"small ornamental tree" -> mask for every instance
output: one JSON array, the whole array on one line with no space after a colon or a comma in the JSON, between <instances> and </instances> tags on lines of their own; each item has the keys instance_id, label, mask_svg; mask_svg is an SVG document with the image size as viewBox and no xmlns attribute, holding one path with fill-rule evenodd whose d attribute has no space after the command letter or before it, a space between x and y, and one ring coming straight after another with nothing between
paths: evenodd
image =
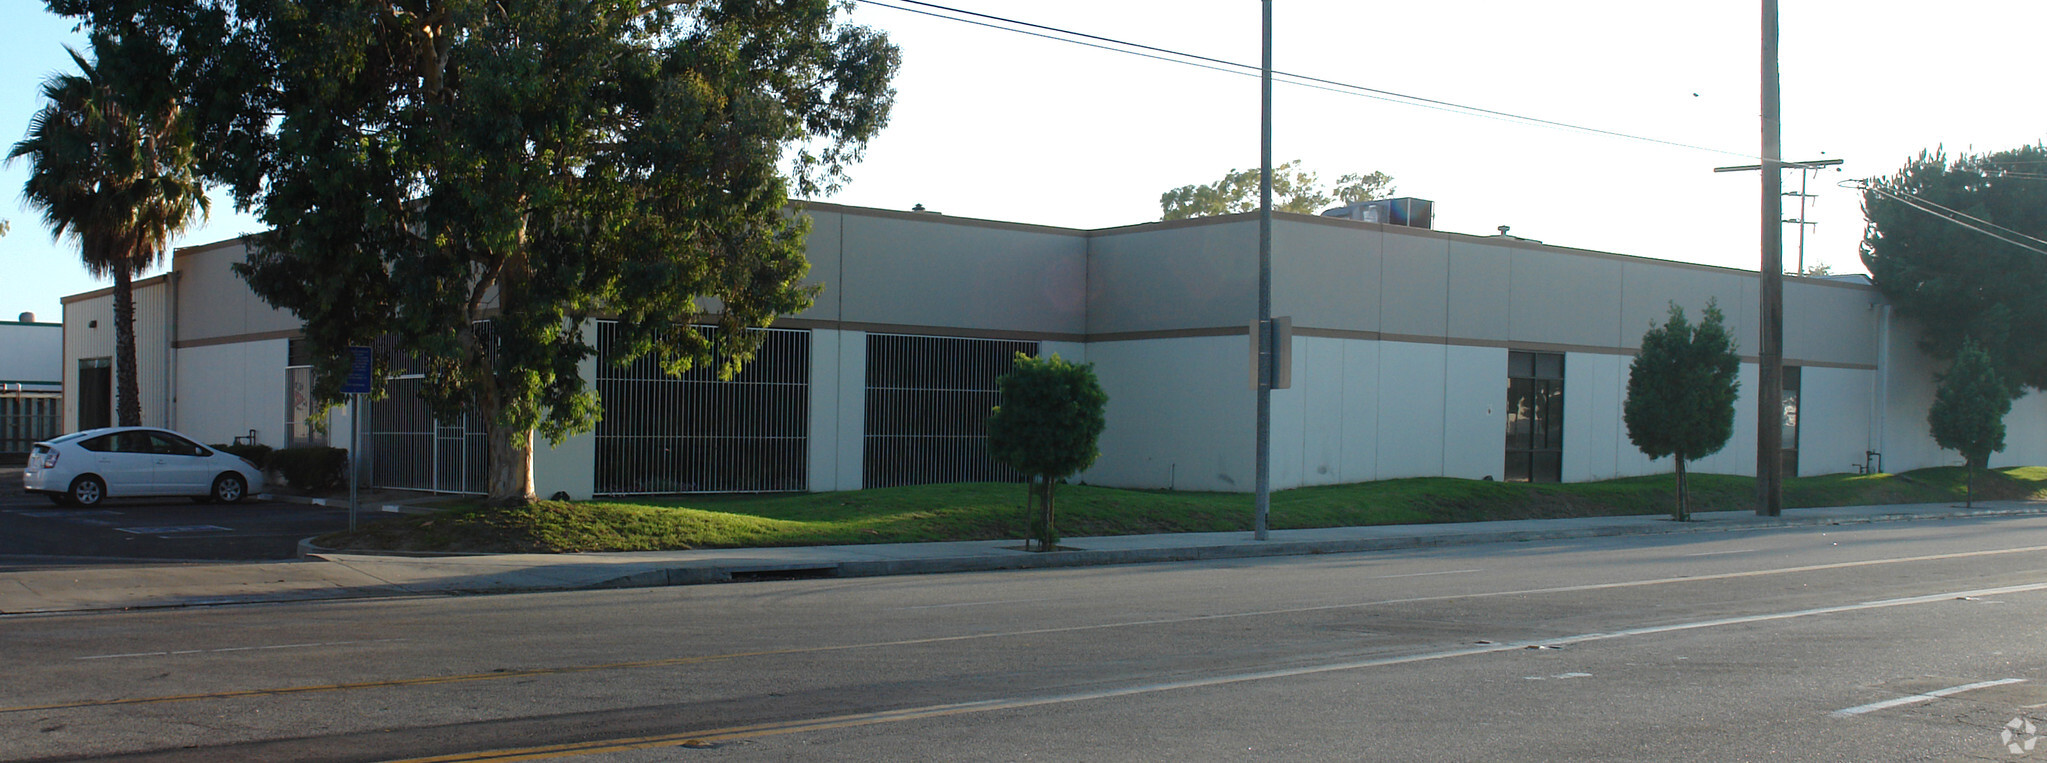
<instances>
[{"instance_id":1,"label":"small ornamental tree","mask_svg":"<svg viewBox=\"0 0 2047 763\"><path fill-rule=\"evenodd\" d=\"M1988 353L1970 339L1957 351L1954 363L1941 378L1928 418L1931 434L1940 446L1960 452L1965 458L1968 478L1964 505L1973 506L1973 484L1976 473L1987 466L1988 455L2005 449L2003 419L2012 406L2013 390L1999 373Z\"/></svg>"},{"instance_id":2,"label":"small ornamental tree","mask_svg":"<svg viewBox=\"0 0 2047 763\"><path fill-rule=\"evenodd\" d=\"M1105 426L1106 397L1090 364L1074 364L1054 355L1047 359L1037 359L1018 353L1012 370L998 379L1001 404L992 411L987 434L993 458L1024 473L1028 481L1027 510L1031 512L1030 535L1038 551L1054 551L1059 540L1054 521L1053 494L1057 480L1089 467L1100 454L1096 443Z\"/></svg>"},{"instance_id":3,"label":"small ornamental tree","mask_svg":"<svg viewBox=\"0 0 2047 763\"><path fill-rule=\"evenodd\" d=\"M1723 314L1710 301L1697 328L1688 323L1683 309L1672 302L1667 323L1653 327L1643 336L1641 349L1630 369L1623 417L1631 441L1652 459L1673 456L1676 469L1677 499L1673 517L1676 521L1690 521L1685 463L1719 451L1732 435L1735 403L1739 388L1739 361L1734 342L1723 326Z\"/></svg>"}]
</instances>

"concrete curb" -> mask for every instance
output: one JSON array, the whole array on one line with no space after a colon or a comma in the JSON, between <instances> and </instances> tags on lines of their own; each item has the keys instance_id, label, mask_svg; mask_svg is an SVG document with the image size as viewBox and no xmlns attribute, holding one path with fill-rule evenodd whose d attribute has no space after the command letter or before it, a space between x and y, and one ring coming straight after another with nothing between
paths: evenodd
<instances>
[{"instance_id":1,"label":"concrete curb","mask_svg":"<svg viewBox=\"0 0 2047 763\"><path fill-rule=\"evenodd\" d=\"M1067 539L1073 549L1046 553L1024 552L1016 540L585 554L365 553L318 547L310 538L300 542L300 557L320 563L286 562L160 566L139 572L136 567L33 569L0 574L0 616L401 597L465 595L660 587L743 581L859 577L1060 568L1328 554L1653 535L1679 535L1948 519L1982 519L2047 515L2047 502L2005 502L1972 510L1945 504L1798 509L1774 519L1737 511L1703 513L1687 524L1656 516L1610 517L1273 531L1273 540L1258 542L1244 532L1109 536Z\"/></svg>"},{"instance_id":2,"label":"concrete curb","mask_svg":"<svg viewBox=\"0 0 2047 763\"><path fill-rule=\"evenodd\" d=\"M1726 532L1960 518L2047 515L2047 506L2022 508L1966 509L1936 513L1899 513L1846 517L1784 517L1718 522L1637 524L1547 530L1471 531L1372 538L1295 541L1268 541L1263 543L1093 550L1084 548L1040 553L1017 550L1003 554L808 563L743 564L721 565L699 561L661 569L643 570L585 586L591 589L656 587L798 577L858 577L1057 568L1284 556L1353 553L1420 548L1629 536ZM1085 546L1090 539L1077 537L1066 542ZM1467 525L1426 525L1430 527L1461 528Z\"/></svg>"}]
</instances>

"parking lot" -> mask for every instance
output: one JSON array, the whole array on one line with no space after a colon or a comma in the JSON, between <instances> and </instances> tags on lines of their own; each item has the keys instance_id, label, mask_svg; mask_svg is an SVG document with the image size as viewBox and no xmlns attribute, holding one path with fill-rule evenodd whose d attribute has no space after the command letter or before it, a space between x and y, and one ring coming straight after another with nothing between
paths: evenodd
<instances>
[{"instance_id":1,"label":"parking lot","mask_svg":"<svg viewBox=\"0 0 2047 763\"><path fill-rule=\"evenodd\" d=\"M347 507L326 507L248 499L233 505L200 504L181 498L147 499L110 499L92 508L56 506L42 496L22 493L17 471L5 487L0 487L0 569L69 564L156 560L272 560L293 558L300 539L347 527Z\"/></svg>"}]
</instances>

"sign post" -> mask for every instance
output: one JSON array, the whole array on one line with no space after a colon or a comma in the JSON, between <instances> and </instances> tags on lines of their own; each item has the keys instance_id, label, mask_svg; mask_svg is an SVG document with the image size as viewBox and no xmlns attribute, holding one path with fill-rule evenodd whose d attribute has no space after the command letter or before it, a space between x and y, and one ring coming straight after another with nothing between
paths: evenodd
<instances>
[{"instance_id":1,"label":"sign post","mask_svg":"<svg viewBox=\"0 0 2047 763\"><path fill-rule=\"evenodd\" d=\"M351 433L348 460L349 507L349 531L356 530L359 507L358 487L359 475L360 432L363 426L361 401L363 396L372 390L373 358L371 348L351 345L348 349L350 357L349 372L342 385L342 393L350 395L350 425Z\"/></svg>"}]
</instances>

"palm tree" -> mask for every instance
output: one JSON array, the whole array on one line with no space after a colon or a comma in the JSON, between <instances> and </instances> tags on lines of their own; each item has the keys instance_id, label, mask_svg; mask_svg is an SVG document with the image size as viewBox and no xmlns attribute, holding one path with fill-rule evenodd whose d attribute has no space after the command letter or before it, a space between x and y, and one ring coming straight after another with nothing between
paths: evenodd
<instances>
[{"instance_id":1,"label":"palm tree","mask_svg":"<svg viewBox=\"0 0 2047 763\"><path fill-rule=\"evenodd\" d=\"M140 104L111 85L98 66L73 49L66 48L80 73L52 75L42 86L47 103L34 115L26 137L11 148L6 161L28 158L32 167L23 192L28 203L39 209L54 238L75 240L88 271L97 278L113 276L116 343L116 394L119 425L140 425L141 413L137 376L132 279L163 261L170 239L210 209L196 169L196 152L189 117L176 103ZM112 50L95 40L95 53Z\"/></svg>"}]
</instances>

